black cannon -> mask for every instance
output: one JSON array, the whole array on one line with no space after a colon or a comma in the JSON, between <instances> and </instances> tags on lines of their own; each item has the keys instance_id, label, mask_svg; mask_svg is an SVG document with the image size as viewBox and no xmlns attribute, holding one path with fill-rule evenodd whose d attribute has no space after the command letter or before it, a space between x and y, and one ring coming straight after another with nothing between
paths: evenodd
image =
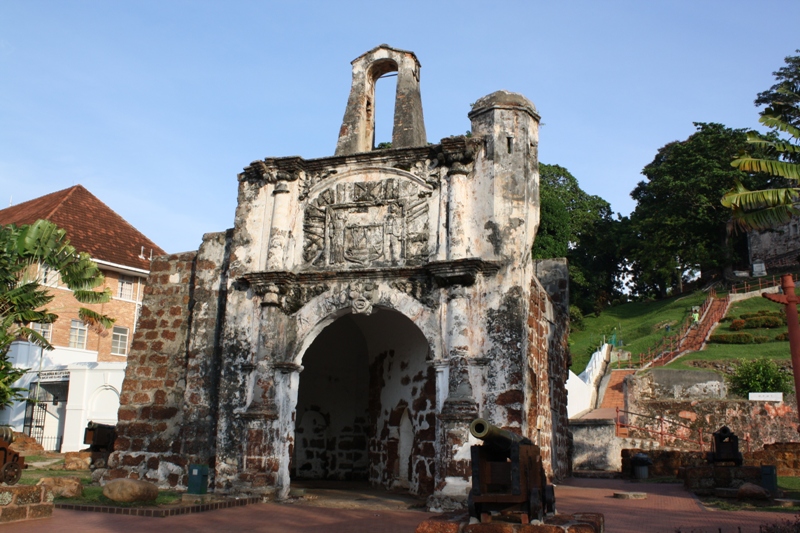
<instances>
[{"instance_id":1,"label":"black cannon","mask_svg":"<svg viewBox=\"0 0 800 533\"><path fill-rule=\"evenodd\" d=\"M727 426L724 426L712 434L714 438L713 445L713 451L707 453L707 462L713 464L729 462L733 462L737 466L741 466L743 462L743 457L738 447L738 436L733 433Z\"/></svg>"},{"instance_id":2,"label":"black cannon","mask_svg":"<svg viewBox=\"0 0 800 533\"><path fill-rule=\"evenodd\" d=\"M113 447L116 436L116 428L114 425L102 424L90 421L87 425L84 435L84 444L90 444L89 451L96 452L109 452L113 451Z\"/></svg>"},{"instance_id":3,"label":"black cannon","mask_svg":"<svg viewBox=\"0 0 800 533\"><path fill-rule=\"evenodd\" d=\"M554 486L548 484L542 463L540 448L527 438L489 424L486 420L479 418L470 423L470 431L473 436L483 441L483 446L471 446L472 474L472 488L468 497L469 514L483 522L491 522L491 512L499 512L505 514L519 514L521 523L526 524L533 520L542 520L544 516L555 513L555 503Z\"/></svg>"},{"instance_id":4,"label":"black cannon","mask_svg":"<svg viewBox=\"0 0 800 533\"><path fill-rule=\"evenodd\" d=\"M11 427L0 427L0 465L0 481L4 482L8 485L16 484L20 479L23 469L27 468L23 457L16 452L10 449L10 445L14 442L15 438Z\"/></svg>"}]
</instances>

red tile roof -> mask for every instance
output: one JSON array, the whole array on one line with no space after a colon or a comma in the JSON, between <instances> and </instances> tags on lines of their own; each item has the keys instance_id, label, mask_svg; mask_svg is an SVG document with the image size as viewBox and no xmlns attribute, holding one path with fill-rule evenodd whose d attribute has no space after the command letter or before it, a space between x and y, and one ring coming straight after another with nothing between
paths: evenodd
<instances>
[{"instance_id":1,"label":"red tile roof","mask_svg":"<svg viewBox=\"0 0 800 533\"><path fill-rule=\"evenodd\" d=\"M75 186L0 210L0 225L14 224L16 225L29 224L41 219L49 220L66 231L71 244L78 250L87 252L94 259L146 270L150 269L150 256L164 255L165 252L82 186Z\"/></svg>"}]
</instances>

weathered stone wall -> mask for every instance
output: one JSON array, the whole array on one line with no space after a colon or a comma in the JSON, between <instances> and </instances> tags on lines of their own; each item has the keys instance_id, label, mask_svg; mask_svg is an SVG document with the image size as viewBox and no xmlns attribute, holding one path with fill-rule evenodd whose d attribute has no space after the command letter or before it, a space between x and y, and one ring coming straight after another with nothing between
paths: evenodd
<instances>
[{"instance_id":1,"label":"weathered stone wall","mask_svg":"<svg viewBox=\"0 0 800 533\"><path fill-rule=\"evenodd\" d=\"M759 449L766 444L798 441L798 416L796 404L791 399L786 402L759 402L744 400L730 400L698 399L681 395L681 399L648 399L664 395L654 388L652 378L646 373L640 376L630 376L626 378L628 410L646 416L630 415L632 425L659 431L660 426L659 417L675 424L665 423L664 427L672 433L665 438L665 445L681 448L694 446L678 438L698 440L698 431L702 430L706 442L710 442L711 434L726 425L739 437L740 447L746 449L746 439L750 439L751 449ZM644 431L631 429L629 435L641 438L656 438ZM694 389L695 391L706 390L705 386Z\"/></svg>"},{"instance_id":2,"label":"weathered stone wall","mask_svg":"<svg viewBox=\"0 0 800 533\"><path fill-rule=\"evenodd\" d=\"M768 272L774 269L780 269L797 265L800 252L800 219L793 217L791 221L779 227L763 231L756 231L748 233L750 263L759 260L763 260Z\"/></svg>"},{"instance_id":3,"label":"weathered stone wall","mask_svg":"<svg viewBox=\"0 0 800 533\"><path fill-rule=\"evenodd\" d=\"M621 466L620 461L620 453L625 451L622 448L623 439L617 438L615 421L611 419L576 419L569 422L572 435L572 446L571 469L579 470L619 471Z\"/></svg>"},{"instance_id":4,"label":"weathered stone wall","mask_svg":"<svg viewBox=\"0 0 800 533\"><path fill-rule=\"evenodd\" d=\"M214 465L213 487L220 492L287 495L292 475L342 479L367 477L372 483L435 496L434 507L465 500L471 481L469 423L477 416L530 437L541 446L548 475L561 478L568 472L569 434L566 413L568 291L565 261L534 265L529 254L539 222L538 115L532 103L520 95L501 90L478 100L471 109L472 135L443 139L439 145L425 145L421 113L412 102L399 102L402 149L363 151L364 132L372 126L367 104L371 94L356 83L384 68L396 67L402 75L419 71L414 55L382 46L354 62L354 86L343 126L341 155L323 159L271 158L251 163L239 177L239 192L233 230L206 237L197 255L175 256L156 261L126 379L120 434L109 477L132 476L174 486L185 483L183 466L190 460ZM419 95L410 78L398 97ZM369 385L352 385L359 378Z\"/></svg>"},{"instance_id":5,"label":"weathered stone wall","mask_svg":"<svg viewBox=\"0 0 800 533\"><path fill-rule=\"evenodd\" d=\"M43 485L29 486L0 486L0 523L5 523L46 518L51 517L54 508L53 499L53 493Z\"/></svg>"},{"instance_id":6,"label":"weathered stone wall","mask_svg":"<svg viewBox=\"0 0 800 533\"><path fill-rule=\"evenodd\" d=\"M633 471L630 458L637 453L645 453L652 459L653 464L649 469L650 476L678 476L681 468L707 466L706 452L694 451L625 448L621 450L622 477L633 477ZM778 476L797 477L800 473L800 443L796 442L767 444L762 449L754 450L749 452L740 446L743 457L743 466L758 467L762 465L771 465L776 466Z\"/></svg>"},{"instance_id":7,"label":"weathered stone wall","mask_svg":"<svg viewBox=\"0 0 800 533\"><path fill-rule=\"evenodd\" d=\"M227 264L230 232L206 235L198 252L159 257L153 261L121 395L115 452L110 457L107 478L130 477L154 482L163 487L185 486L187 481L185 466L191 463L213 464L215 459L219 346L220 317L224 310L226 280L223 266Z\"/></svg>"},{"instance_id":8,"label":"weathered stone wall","mask_svg":"<svg viewBox=\"0 0 800 533\"><path fill-rule=\"evenodd\" d=\"M186 345L189 322L195 253L159 257L153 260L137 329L132 344L120 399L115 450L109 460L108 478L129 477L156 482L163 486L185 485L185 471L186 460L181 454L181 412L186 380Z\"/></svg>"},{"instance_id":9,"label":"weathered stone wall","mask_svg":"<svg viewBox=\"0 0 800 533\"><path fill-rule=\"evenodd\" d=\"M528 320L528 370L526 395L519 395L528 399L526 409L528 433L536 437L534 441L540 446L546 471L549 476L560 479L570 475L570 459L571 437L567 412L566 382L570 363L568 342L568 276L566 260L548 260L535 263L537 275L545 287L535 281L531 291Z\"/></svg>"}]
</instances>

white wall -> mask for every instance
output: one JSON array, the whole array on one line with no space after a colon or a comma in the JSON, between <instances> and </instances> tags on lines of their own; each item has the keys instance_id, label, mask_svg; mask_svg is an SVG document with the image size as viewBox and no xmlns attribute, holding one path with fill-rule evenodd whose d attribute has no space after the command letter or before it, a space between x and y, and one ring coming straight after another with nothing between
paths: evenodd
<instances>
[{"instance_id":1,"label":"white wall","mask_svg":"<svg viewBox=\"0 0 800 533\"><path fill-rule=\"evenodd\" d=\"M572 419L586 411L593 409L597 396L597 389L606 369L606 364L610 361L611 345L605 343L593 354L586 368L579 376L570 371L566 386L568 394L568 403L567 408L568 418Z\"/></svg>"},{"instance_id":2,"label":"white wall","mask_svg":"<svg viewBox=\"0 0 800 533\"><path fill-rule=\"evenodd\" d=\"M69 395L66 410L66 417L62 452L82 450L88 447L83 442L84 431L89 421L114 425L117 421L117 413L119 406L119 397L124 377L126 363L72 363L68 367L70 374L70 384Z\"/></svg>"}]
</instances>

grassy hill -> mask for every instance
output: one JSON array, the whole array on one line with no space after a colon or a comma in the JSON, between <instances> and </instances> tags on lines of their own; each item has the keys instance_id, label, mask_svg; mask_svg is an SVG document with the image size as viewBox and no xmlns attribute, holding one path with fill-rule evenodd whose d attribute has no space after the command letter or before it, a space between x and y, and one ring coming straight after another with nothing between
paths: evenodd
<instances>
[{"instance_id":1,"label":"grassy hill","mask_svg":"<svg viewBox=\"0 0 800 533\"><path fill-rule=\"evenodd\" d=\"M708 295L700 290L689 295L649 302L635 302L611 307L597 316L589 316L584 319L584 327L582 331L573 332L570 336L570 343L573 362L571 368L573 372L579 373L584 370L594 350L605 341L607 342L616 334L617 345L621 342L624 349L636 354L646 351L668 333L666 329L668 324L674 332L691 313L692 306L701 305Z\"/></svg>"},{"instance_id":2,"label":"grassy hill","mask_svg":"<svg viewBox=\"0 0 800 533\"><path fill-rule=\"evenodd\" d=\"M573 360L571 370L577 374L583 371L592 353L604 340L609 341L613 336L622 343L622 349L629 351L635 356L646 351L668 333L665 327L669 324L674 332L690 314L692 306L701 305L708 295L700 290L689 295L652 302L638 302L620 305L608 309L596 317L592 316L584 318L584 329L570 334L570 343ZM667 368L684 369L696 368L687 363L697 359L717 361L764 357L775 359L790 359L789 341L772 341L761 344L747 344L741 345L708 343L704 350L687 354L669 364ZM738 318L743 314L756 313L761 310L776 311L782 307L759 296L732 304L727 315L729 319ZM742 330L755 335L765 335L771 339L788 329L784 326L776 329L752 329ZM729 320L720 324L713 333L731 333Z\"/></svg>"},{"instance_id":3,"label":"grassy hill","mask_svg":"<svg viewBox=\"0 0 800 533\"><path fill-rule=\"evenodd\" d=\"M741 330L757 336L766 336L772 341L761 344L749 344L737 345L708 343L704 350L687 354L667 365L667 368L680 369L687 369L696 368L688 364L694 360L721 361L764 357L777 360L790 360L790 349L788 341L774 341L776 336L787 331L786 325L779 328L762 328ZM732 319L738 318L742 315L758 313L760 311L778 311L783 307L762 297L754 297L749 299L733 303L727 313L727 321L720 323L711 334L735 333L730 328Z\"/></svg>"}]
</instances>

